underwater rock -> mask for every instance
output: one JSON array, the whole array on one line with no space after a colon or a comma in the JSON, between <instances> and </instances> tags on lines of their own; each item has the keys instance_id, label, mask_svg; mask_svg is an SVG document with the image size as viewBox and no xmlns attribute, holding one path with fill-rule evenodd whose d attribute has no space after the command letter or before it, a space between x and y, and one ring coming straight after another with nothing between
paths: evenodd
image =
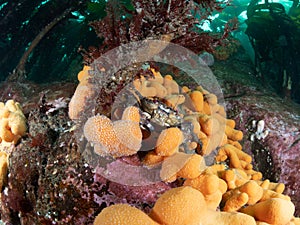
<instances>
[{"instance_id":1,"label":"underwater rock","mask_svg":"<svg viewBox=\"0 0 300 225\"><path fill-rule=\"evenodd\" d=\"M284 193L290 196L296 207L296 211L295 215L300 215L300 173L300 163L299 165L300 156L299 152L300 146L300 106L290 101L281 98L267 91L260 91L252 87L232 83L227 87L232 87L231 90L243 90L243 94L236 97L231 97L226 99L228 117L236 120L236 128L244 132L243 147L248 154L253 155L254 167L263 173L264 179L269 179L274 182L280 182L284 183L286 187ZM257 127L253 125L254 121L260 121L264 120L264 131L268 130L268 134L262 138L258 138L252 135L257 133Z\"/></svg>"}]
</instances>

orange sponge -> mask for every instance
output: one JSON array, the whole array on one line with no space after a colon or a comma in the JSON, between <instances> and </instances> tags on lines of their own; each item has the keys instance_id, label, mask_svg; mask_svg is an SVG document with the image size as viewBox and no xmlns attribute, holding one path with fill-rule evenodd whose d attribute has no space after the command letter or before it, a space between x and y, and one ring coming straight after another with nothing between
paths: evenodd
<instances>
[{"instance_id":1,"label":"orange sponge","mask_svg":"<svg viewBox=\"0 0 300 225\"><path fill-rule=\"evenodd\" d=\"M0 154L0 190L2 190L2 187L3 185L6 181L8 169L8 155L4 152L1 151Z\"/></svg>"},{"instance_id":2,"label":"orange sponge","mask_svg":"<svg viewBox=\"0 0 300 225\"><path fill-rule=\"evenodd\" d=\"M145 225L160 225L154 221L146 214L138 209L125 204L116 204L118 205L113 205L102 210L102 211L96 218L94 222L94 225Z\"/></svg>"},{"instance_id":3,"label":"orange sponge","mask_svg":"<svg viewBox=\"0 0 300 225\"><path fill-rule=\"evenodd\" d=\"M200 192L195 189L191 187L186 186L184 187L174 188L166 192L158 199L153 208L149 216L156 221L161 224L168 225L199 225L202 217L204 217L206 212L206 204L203 196Z\"/></svg>"},{"instance_id":4,"label":"orange sponge","mask_svg":"<svg viewBox=\"0 0 300 225\"><path fill-rule=\"evenodd\" d=\"M199 112L203 112L203 105L204 99L203 94L199 91L194 91L190 93L190 97L193 103L195 110L195 111Z\"/></svg>"},{"instance_id":5,"label":"orange sponge","mask_svg":"<svg viewBox=\"0 0 300 225\"><path fill-rule=\"evenodd\" d=\"M5 104L1 102L0 105L0 144L3 140L5 142L9 142L15 144L16 144L21 137L25 135L27 127L26 126L26 119L22 111L21 107L19 103L12 100L8 100Z\"/></svg>"},{"instance_id":6,"label":"orange sponge","mask_svg":"<svg viewBox=\"0 0 300 225\"><path fill-rule=\"evenodd\" d=\"M279 198L271 198L267 200L245 208L241 209L240 211L254 217L259 221L265 222L274 225L281 225L286 224L293 218L294 210L295 212L295 207L291 201L284 200Z\"/></svg>"},{"instance_id":7,"label":"orange sponge","mask_svg":"<svg viewBox=\"0 0 300 225\"><path fill-rule=\"evenodd\" d=\"M178 151L179 146L181 145L183 140L183 136L182 132L179 128L175 127L170 127L172 128L168 128L162 131L158 138L157 143L155 150L156 154L162 156L169 156L173 155L176 151Z\"/></svg>"},{"instance_id":8,"label":"orange sponge","mask_svg":"<svg viewBox=\"0 0 300 225\"><path fill-rule=\"evenodd\" d=\"M112 122L108 117L101 115L94 116L89 118L86 122L84 126L84 134L88 141L95 145L95 150L98 154L103 155L110 155L114 157L118 157L132 155L136 153L141 147L142 135L139 125L139 115L137 107L127 107L122 116L125 120L119 120ZM124 132L125 129L128 132Z\"/></svg>"},{"instance_id":9,"label":"orange sponge","mask_svg":"<svg viewBox=\"0 0 300 225\"><path fill-rule=\"evenodd\" d=\"M189 178L187 179L195 178L200 175L200 174L205 168L206 167L204 159L200 155L192 154L194 155L184 153L182 152L177 152L171 156L164 159L160 173L161 179L168 182L172 182L176 180L178 178L176 177Z\"/></svg>"}]
</instances>

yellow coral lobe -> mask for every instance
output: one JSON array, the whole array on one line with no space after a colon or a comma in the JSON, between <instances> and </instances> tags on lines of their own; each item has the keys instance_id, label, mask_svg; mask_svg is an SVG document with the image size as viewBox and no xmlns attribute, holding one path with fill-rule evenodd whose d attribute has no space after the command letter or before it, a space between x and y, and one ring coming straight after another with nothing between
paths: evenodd
<instances>
[{"instance_id":1,"label":"yellow coral lobe","mask_svg":"<svg viewBox=\"0 0 300 225\"><path fill-rule=\"evenodd\" d=\"M150 69L154 75L154 80L160 83L161 84L163 84L163 81L164 79L159 71L155 71L155 69L154 68L150 68ZM151 77L150 80L152 79Z\"/></svg>"},{"instance_id":2,"label":"yellow coral lobe","mask_svg":"<svg viewBox=\"0 0 300 225\"><path fill-rule=\"evenodd\" d=\"M182 94L183 93L187 93L191 91L187 86L183 86L181 89Z\"/></svg>"},{"instance_id":3,"label":"yellow coral lobe","mask_svg":"<svg viewBox=\"0 0 300 225\"><path fill-rule=\"evenodd\" d=\"M128 106L124 111L122 115L122 119L113 123L113 126L117 136L118 140L119 141L121 145L119 150L118 155L123 156L132 155L134 154L140 149L142 140L142 133L139 126L140 118L139 110L138 108L133 106Z\"/></svg>"},{"instance_id":4,"label":"yellow coral lobe","mask_svg":"<svg viewBox=\"0 0 300 225\"><path fill-rule=\"evenodd\" d=\"M242 206L246 205L249 199L248 195L247 194L243 192L244 193L238 193L227 200L223 209L223 211L230 212L238 211Z\"/></svg>"},{"instance_id":5,"label":"yellow coral lobe","mask_svg":"<svg viewBox=\"0 0 300 225\"><path fill-rule=\"evenodd\" d=\"M197 178L206 167L205 162L203 157L197 154L193 154L185 164L179 171L177 174L179 177L187 179L192 179Z\"/></svg>"},{"instance_id":6,"label":"yellow coral lobe","mask_svg":"<svg viewBox=\"0 0 300 225\"><path fill-rule=\"evenodd\" d=\"M6 153L4 152L0 152L0 190L2 190L3 185L6 181L7 177L8 165L8 157Z\"/></svg>"},{"instance_id":7,"label":"yellow coral lobe","mask_svg":"<svg viewBox=\"0 0 300 225\"><path fill-rule=\"evenodd\" d=\"M170 127L172 128L168 128L162 131L158 138L157 143L155 150L156 154L162 156L170 156L174 154L177 151L183 140L183 136L182 132L179 128L175 127Z\"/></svg>"},{"instance_id":8,"label":"yellow coral lobe","mask_svg":"<svg viewBox=\"0 0 300 225\"><path fill-rule=\"evenodd\" d=\"M17 111L17 107L16 106L14 100L10 99L12 100L8 100L5 104L5 106L10 112L14 112Z\"/></svg>"},{"instance_id":9,"label":"yellow coral lobe","mask_svg":"<svg viewBox=\"0 0 300 225\"><path fill-rule=\"evenodd\" d=\"M271 198L279 198L290 201L291 200L289 196L281 194L282 193L278 193L274 191L268 189L264 189L263 192L263 194L260 200L260 201L264 201Z\"/></svg>"},{"instance_id":10,"label":"yellow coral lobe","mask_svg":"<svg viewBox=\"0 0 300 225\"><path fill-rule=\"evenodd\" d=\"M166 75L164 78L164 86L167 90L167 93L170 94L178 94L179 92L179 85L175 82L177 81L174 81L171 75Z\"/></svg>"},{"instance_id":11,"label":"yellow coral lobe","mask_svg":"<svg viewBox=\"0 0 300 225\"><path fill-rule=\"evenodd\" d=\"M2 120L0 124L0 135L1 139L5 141L6 142L13 142L14 138L14 136L10 129L8 125L8 120L4 120L4 121Z\"/></svg>"},{"instance_id":12,"label":"yellow coral lobe","mask_svg":"<svg viewBox=\"0 0 300 225\"><path fill-rule=\"evenodd\" d=\"M138 108L133 106L128 106L130 107L127 107L124 111L122 115L122 120L128 120L139 123L140 121L140 117L139 110Z\"/></svg>"},{"instance_id":13,"label":"yellow coral lobe","mask_svg":"<svg viewBox=\"0 0 300 225\"><path fill-rule=\"evenodd\" d=\"M218 207L222 199L222 192L219 190L217 190L217 191L209 195L204 195L207 206L207 208L214 210L216 210Z\"/></svg>"},{"instance_id":14,"label":"yellow coral lobe","mask_svg":"<svg viewBox=\"0 0 300 225\"><path fill-rule=\"evenodd\" d=\"M96 218L94 222L94 225L159 225L154 221L146 214L138 209L128 205L124 204L118 204L107 207L101 211L101 212Z\"/></svg>"},{"instance_id":15,"label":"yellow coral lobe","mask_svg":"<svg viewBox=\"0 0 300 225\"><path fill-rule=\"evenodd\" d=\"M128 120L118 120L113 123L113 127L119 143L121 144L120 148L118 150L118 154L115 156L126 156L135 154L140 148L141 147L142 137L142 133L139 126L139 123L137 122L132 121Z\"/></svg>"},{"instance_id":16,"label":"yellow coral lobe","mask_svg":"<svg viewBox=\"0 0 300 225\"><path fill-rule=\"evenodd\" d=\"M113 128L113 125L110 119L105 116L101 115L95 115L97 116L90 117L86 122L84 126L84 135L88 141L94 144L98 144L103 146L107 148L108 153L113 153L118 145L119 144L118 139L115 132Z\"/></svg>"},{"instance_id":17,"label":"yellow coral lobe","mask_svg":"<svg viewBox=\"0 0 300 225\"><path fill-rule=\"evenodd\" d=\"M0 118L8 118L9 114L10 116L10 112L6 107L5 109L4 107L0 109Z\"/></svg>"},{"instance_id":18,"label":"yellow coral lobe","mask_svg":"<svg viewBox=\"0 0 300 225\"><path fill-rule=\"evenodd\" d=\"M226 119L226 125L227 125L232 128L234 128L236 124L235 120L230 119Z\"/></svg>"},{"instance_id":19,"label":"yellow coral lobe","mask_svg":"<svg viewBox=\"0 0 300 225\"><path fill-rule=\"evenodd\" d=\"M219 179L216 175L208 174L201 174L201 175L194 179L187 179L184 184L186 186L190 186L198 190L204 195L208 195L212 194L218 190L219 188Z\"/></svg>"},{"instance_id":20,"label":"yellow coral lobe","mask_svg":"<svg viewBox=\"0 0 300 225\"><path fill-rule=\"evenodd\" d=\"M200 192L195 189L191 187L186 186L184 187L174 188L166 192L158 199L153 208L149 216L160 224L167 225L199 225L201 221L201 218L205 217L206 209L206 203L203 196Z\"/></svg>"},{"instance_id":21,"label":"yellow coral lobe","mask_svg":"<svg viewBox=\"0 0 300 225\"><path fill-rule=\"evenodd\" d=\"M258 185L257 182L251 180L239 187L239 191L242 192L247 193L247 194L249 197L249 199L247 203L250 205L252 205L259 201L262 198L263 194L263 188Z\"/></svg>"},{"instance_id":22,"label":"yellow coral lobe","mask_svg":"<svg viewBox=\"0 0 300 225\"><path fill-rule=\"evenodd\" d=\"M172 182L177 179L177 174L191 158L191 156L192 155L181 152L178 152L169 157L166 157L162 164L162 169L161 167L160 175L161 179L167 182Z\"/></svg>"},{"instance_id":23,"label":"yellow coral lobe","mask_svg":"<svg viewBox=\"0 0 300 225\"><path fill-rule=\"evenodd\" d=\"M81 71L79 72L77 78L78 76L78 79L80 82L84 80L82 79L85 79L88 75L88 71L92 69L90 68L92 67L85 65Z\"/></svg>"},{"instance_id":24,"label":"yellow coral lobe","mask_svg":"<svg viewBox=\"0 0 300 225\"><path fill-rule=\"evenodd\" d=\"M199 91L194 91L190 93L190 97L193 103L194 107L197 112L202 112L203 110L203 105L204 99L203 94Z\"/></svg>"},{"instance_id":25,"label":"yellow coral lobe","mask_svg":"<svg viewBox=\"0 0 300 225\"><path fill-rule=\"evenodd\" d=\"M243 135L242 131L237 130L233 128L228 125L226 125L225 128L225 133L228 137L230 139L234 141L239 141L243 139Z\"/></svg>"},{"instance_id":26,"label":"yellow coral lobe","mask_svg":"<svg viewBox=\"0 0 300 225\"><path fill-rule=\"evenodd\" d=\"M209 93L211 94L207 94L204 96L206 101L210 104L212 105L216 105L218 103L217 96L213 94Z\"/></svg>"},{"instance_id":27,"label":"yellow coral lobe","mask_svg":"<svg viewBox=\"0 0 300 225\"><path fill-rule=\"evenodd\" d=\"M13 113L15 114L10 114L8 118L9 122L8 123L9 128L10 126L11 132L15 135L20 135L20 136L24 135L27 129L24 115L21 115L17 113Z\"/></svg>"},{"instance_id":28,"label":"yellow coral lobe","mask_svg":"<svg viewBox=\"0 0 300 225\"><path fill-rule=\"evenodd\" d=\"M202 224L209 225L213 225L217 224L224 225L257 225L253 217L250 216L242 213L236 212L215 212L211 218L212 219L208 222Z\"/></svg>"},{"instance_id":29,"label":"yellow coral lobe","mask_svg":"<svg viewBox=\"0 0 300 225\"><path fill-rule=\"evenodd\" d=\"M159 156L154 152L156 151L152 151L148 153L147 154L144 158L143 160L143 164L147 166L153 166L157 164L162 162L164 159L164 157L163 156Z\"/></svg>"},{"instance_id":30,"label":"yellow coral lobe","mask_svg":"<svg viewBox=\"0 0 300 225\"><path fill-rule=\"evenodd\" d=\"M138 79L137 81L136 79L133 83L135 87L140 93L143 97L153 97L157 95L157 89L155 87L149 86L151 85L151 81L146 80L142 80Z\"/></svg>"},{"instance_id":31,"label":"yellow coral lobe","mask_svg":"<svg viewBox=\"0 0 300 225\"><path fill-rule=\"evenodd\" d=\"M292 202L278 198L271 198L261 202L260 202L254 205L249 206L240 210L241 212L249 215L254 217L255 218L259 221L268 223L274 225L279 225L288 224L288 222L293 218L294 210L295 212L295 207Z\"/></svg>"},{"instance_id":32,"label":"yellow coral lobe","mask_svg":"<svg viewBox=\"0 0 300 225\"><path fill-rule=\"evenodd\" d=\"M22 111L20 104L12 100L8 100L5 104L3 102L0 106L0 141L11 142L15 144L17 143L17 142L21 137L21 136L25 135L27 128L26 123L26 119Z\"/></svg>"},{"instance_id":33,"label":"yellow coral lobe","mask_svg":"<svg viewBox=\"0 0 300 225\"><path fill-rule=\"evenodd\" d=\"M149 85L147 86L155 88L156 92L156 97L163 98L168 94L167 89L160 83L156 81L149 81Z\"/></svg>"},{"instance_id":34,"label":"yellow coral lobe","mask_svg":"<svg viewBox=\"0 0 300 225\"><path fill-rule=\"evenodd\" d=\"M200 125L198 121L198 117L196 116L191 116L189 115L184 117L184 121L186 121L192 123L193 127L193 132L199 136L201 131L201 129ZM198 138L207 138L207 137L202 131L202 133L204 136Z\"/></svg>"},{"instance_id":35,"label":"yellow coral lobe","mask_svg":"<svg viewBox=\"0 0 300 225\"><path fill-rule=\"evenodd\" d=\"M184 103L185 99L184 95L177 95L173 94L175 95L169 95L165 97L166 104L170 107L172 108L176 108L179 105L183 103Z\"/></svg>"},{"instance_id":36,"label":"yellow coral lobe","mask_svg":"<svg viewBox=\"0 0 300 225\"><path fill-rule=\"evenodd\" d=\"M79 119L80 115L84 108L86 99L88 99L93 93L93 89L92 91L91 87L83 85L78 85L72 98L69 104L69 118L73 120Z\"/></svg>"}]
</instances>

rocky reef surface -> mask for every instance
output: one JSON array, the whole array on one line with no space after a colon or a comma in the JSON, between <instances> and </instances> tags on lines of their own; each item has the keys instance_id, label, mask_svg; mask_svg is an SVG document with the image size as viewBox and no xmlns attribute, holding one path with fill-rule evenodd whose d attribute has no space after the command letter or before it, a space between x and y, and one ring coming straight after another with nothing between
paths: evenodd
<instances>
[{"instance_id":1,"label":"rocky reef surface","mask_svg":"<svg viewBox=\"0 0 300 225\"><path fill-rule=\"evenodd\" d=\"M242 56L231 59L233 63L226 63L222 62L215 66L214 73L217 77L224 93L224 97L226 102L227 116L235 120L237 129L243 131L244 135L242 143L244 151L253 156L255 168L263 173L264 178L272 181L281 182L286 185L285 194L290 196L296 207L296 214L300 215L300 184L299 180L300 164L298 163L300 159L300 106L288 99L283 99L268 88L268 85L259 83L259 79L254 76L250 65L246 63ZM258 124L260 120L263 126Z\"/></svg>"},{"instance_id":2,"label":"rocky reef surface","mask_svg":"<svg viewBox=\"0 0 300 225\"><path fill-rule=\"evenodd\" d=\"M3 186L1 196L1 219L8 224L92 224L96 215L105 207L114 203L128 203L146 211L152 206L160 194L177 185L176 183L168 184L162 182L142 187L123 186L107 180L103 177L96 175L93 169L86 163L78 150L77 141L74 135L74 123L69 119L67 106L77 84L65 83L41 85L33 84L3 83L0 90L1 102L12 98L21 103L28 121L28 134L23 138L22 142L13 149L6 149L10 154L7 180ZM255 168L262 172L265 178L275 182L282 182L286 185L285 194L290 195L296 207L295 217L300 215L300 188L299 177L300 166L299 162L300 136L300 107L294 103L282 99L260 85L251 73L252 68L246 63L233 57L233 61L221 62L216 62L212 69L223 89L226 102L227 117L235 120L237 124L236 128L243 131L244 137L242 143L244 151L253 156ZM258 121L264 121L264 129L258 128ZM130 162L134 162L135 158L129 158Z\"/></svg>"}]
</instances>

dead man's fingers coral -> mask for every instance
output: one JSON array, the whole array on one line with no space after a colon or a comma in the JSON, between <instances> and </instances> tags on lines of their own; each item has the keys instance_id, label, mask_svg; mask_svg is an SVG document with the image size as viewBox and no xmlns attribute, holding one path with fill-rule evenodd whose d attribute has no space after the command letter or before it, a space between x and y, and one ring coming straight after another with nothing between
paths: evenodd
<instances>
[{"instance_id":1,"label":"dead man's fingers coral","mask_svg":"<svg viewBox=\"0 0 300 225\"><path fill-rule=\"evenodd\" d=\"M248 203L249 198L248 194L243 192L244 193L238 193L230 198L225 202L225 206L223 208L224 211L228 212L232 212L237 211L242 207Z\"/></svg>"},{"instance_id":2,"label":"dead man's fingers coral","mask_svg":"<svg viewBox=\"0 0 300 225\"><path fill-rule=\"evenodd\" d=\"M175 80L172 79L174 78L170 75L166 75L164 78L164 84L163 84L164 86L167 90L168 95L173 94L179 94L179 86Z\"/></svg>"},{"instance_id":3,"label":"dead man's fingers coral","mask_svg":"<svg viewBox=\"0 0 300 225\"><path fill-rule=\"evenodd\" d=\"M172 128L168 128L162 131L158 138L155 150L156 154L162 156L170 156L177 152L179 147L182 143L184 137L182 132L179 128L175 127L170 127Z\"/></svg>"},{"instance_id":4,"label":"dead man's fingers coral","mask_svg":"<svg viewBox=\"0 0 300 225\"><path fill-rule=\"evenodd\" d=\"M146 225L160 225L154 221L146 214L140 210L126 204L117 204L108 207L102 210L101 212L96 218L93 225Z\"/></svg>"},{"instance_id":5,"label":"dead man's fingers coral","mask_svg":"<svg viewBox=\"0 0 300 225\"><path fill-rule=\"evenodd\" d=\"M177 176L183 178L188 179L192 179L196 178L200 175L204 168L206 168L205 161L203 157L197 154L192 154L189 159L179 171L178 170Z\"/></svg>"},{"instance_id":6,"label":"dead man's fingers coral","mask_svg":"<svg viewBox=\"0 0 300 225\"><path fill-rule=\"evenodd\" d=\"M174 94L170 95L167 95L164 100L166 101L166 105L172 108L175 108L183 103L184 103L185 99L185 96L180 94Z\"/></svg>"},{"instance_id":7,"label":"dead man's fingers coral","mask_svg":"<svg viewBox=\"0 0 300 225\"><path fill-rule=\"evenodd\" d=\"M14 144L16 144L21 137L25 135L27 128L26 123L26 119L22 111L20 104L12 100L8 100L4 105L4 103L0 104L0 141L10 142Z\"/></svg>"},{"instance_id":8,"label":"dead man's fingers coral","mask_svg":"<svg viewBox=\"0 0 300 225\"><path fill-rule=\"evenodd\" d=\"M188 186L192 186L194 188L198 190L205 195L209 195L219 190L219 180L218 176L211 174L202 174L196 178L193 179L189 179L185 181L184 185Z\"/></svg>"},{"instance_id":9,"label":"dead man's fingers coral","mask_svg":"<svg viewBox=\"0 0 300 225\"><path fill-rule=\"evenodd\" d=\"M199 112L203 112L203 105L204 99L203 94L199 91L194 91L189 94L191 95L189 95L192 101L195 111Z\"/></svg>"},{"instance_id":10,"label":"dead man's fingers coral","mask_svg":"<svg viewBox=\"0 0 300 225\"><path fill-rule=\"evenodd\" d=\"M201 222L201 218L205 217L206 211L206 203L202 194L197 190L191 187L186 186L184 187L174 188L166 192L158 199L153 208L149 216L156 221L161 224L168 225L199 225Z\"/></svg>"},{"instance_id":11,"label":"dead man's fingers coral","mask_svg":"<svg viewBox=\"0 0 300 225\"><path fill-rule=\"evenodd\" d=\"M95 115L97 116L90 117L86 122L84 126L84 135L88 141L95 145L103 146L102 147L104 152L109 155L109 154L113 154L117 151L116 148L118 148L119 143L118 138L113 128L113 124L111 120L107 117L102 115Z\"/></svg>"},{"instance_id":12,"label":"dead man's fingers coral","mask_svg":"<svg viewBox=\"0 0 300 225\"><path fill-rule=\"evenodd\" d=\"M242 212L249 215L254 217L256 220L268 223L274 225L281 225L286 224L293 218L294 210L295 212L295 207L291 201L284 200L279 198L271 198L265 201L261 202L260 202L254 205L248 206L247 207L240 210Z\"/></svg>"},{"instance_id":13,"label":"dead man's fingers coral","mask_svg":"<svg viewBox=\"0 0 300 225\"><path fill-rule=\"evenodd\" d=\"M195 155L187 154L182 152L178 152L171 155L173 156L166 157L162 163L162 167L160 173L160 175L161 179L167 182L171 182L175 181L178 177L189 178L195 178L200 175L200 174L206 167L204 159L199 155Z\"/></svg>"},{"instance_id":14,"label":"dead man's fingers coral","mask_svg":"<svg viewBox=\"0 0 300 225\"><path fill-rule=\"evenodd\" d=\"M127 107L121 117L127 120L119 120L112 122L108 117L101 115L97 115L88 119L84 126L84 134L88 141L94 144L97 148L97 153L105 153L114 157L118 157L132 155L136 153L141 147L142 135L139 124L139 120L140 118L138 110L136 107ZM103 150L99 151L102 146ZM123 132L126 130L128 132Z\"/></svg>"},{"instance_id":15,"label":"dead man's fingers coral","mask_svg":"<svg viewBox=\"0 0 300 225\"><path fill-rule=\"evenodd\" d=\"M6 182L8 169L8 155L4 152L0 152L0 189L1 191L3 186Z\"/></svg>"},{"instance_id":16,"label":"dead man's fingers coral","mask_svg":"<svg viewBox=\"0 0 300 225\"><path fill-rule=\"evenodd\" d=\"M144 97L153 97L157 96L157 91L156 87L151 86L151 81L145 80L137 79L133 81L134 86L137 91Z\"/></svg>"},{"instance_id":17,"label":"dead man's fingers coral","mask_svg":"<svg viewBox=\"0 0 300 225\"><path fill-rule=\"evenodd\" d=\"M79 119L81 113L84 109L85 103L87 99L91 96L92 96L93 92L92 88L90 86L82 85L78 85L78 86L75 91L74 95L73 95L69 104L69 110L68 115L69 113L69 118L73 120Z\"/></svg>"},{"instance_id":18,"label":"dead man's fingers coral","mask_svg":"<svg viewBox=\"0 0 300 225\"><path fill-rule=\"evenodd\" d=\"M139 123L140 121L140 116L139 109L137 107L133 106L128 106L130 107L126 107L122 114L122 120L128 120Z\"/></svg>"},{"instance_id":19,"label":"dead man's fingers coral","mask_svg":"<svg viewBox=\"0 0 300 225\"><path fill-rule=\"evenodd\" d=\"M259 201L262 197L263 195L263 191L262 187L259 186L256 181L251 180L249 181L238 188L240 192L248 193L246 194L249 196L249 200L248 200L247 204L252 205Z\"/></svg>"},{"instance_id":20,"label":"dead man's fingers coral","mask_svg":"<svg viewBox=\"0 0 300 225\"><path fill-rule=\"evenodd\" d=\"M127 156L132 155L136 153L140 150L141 146L142 138L142 133L138 122L136 122L128 120L119 120L113 122L113 128L118 140L119 146L117 151L115 151L113 155L116 157Z\"/></svg>"},{"instance_id":21,"label":"dead man's fingers coral","mask_svg":"<svg viewBox=\"0 0 300 225\"><path fill-rule=\"evenodd\" d=\"M228 125L226 125L225 128L225 132L229 139L230 139L234 141L239 141L243 139L243 135L242 131L237 130L233 128Z\"/></svg>"}]
</instances>

